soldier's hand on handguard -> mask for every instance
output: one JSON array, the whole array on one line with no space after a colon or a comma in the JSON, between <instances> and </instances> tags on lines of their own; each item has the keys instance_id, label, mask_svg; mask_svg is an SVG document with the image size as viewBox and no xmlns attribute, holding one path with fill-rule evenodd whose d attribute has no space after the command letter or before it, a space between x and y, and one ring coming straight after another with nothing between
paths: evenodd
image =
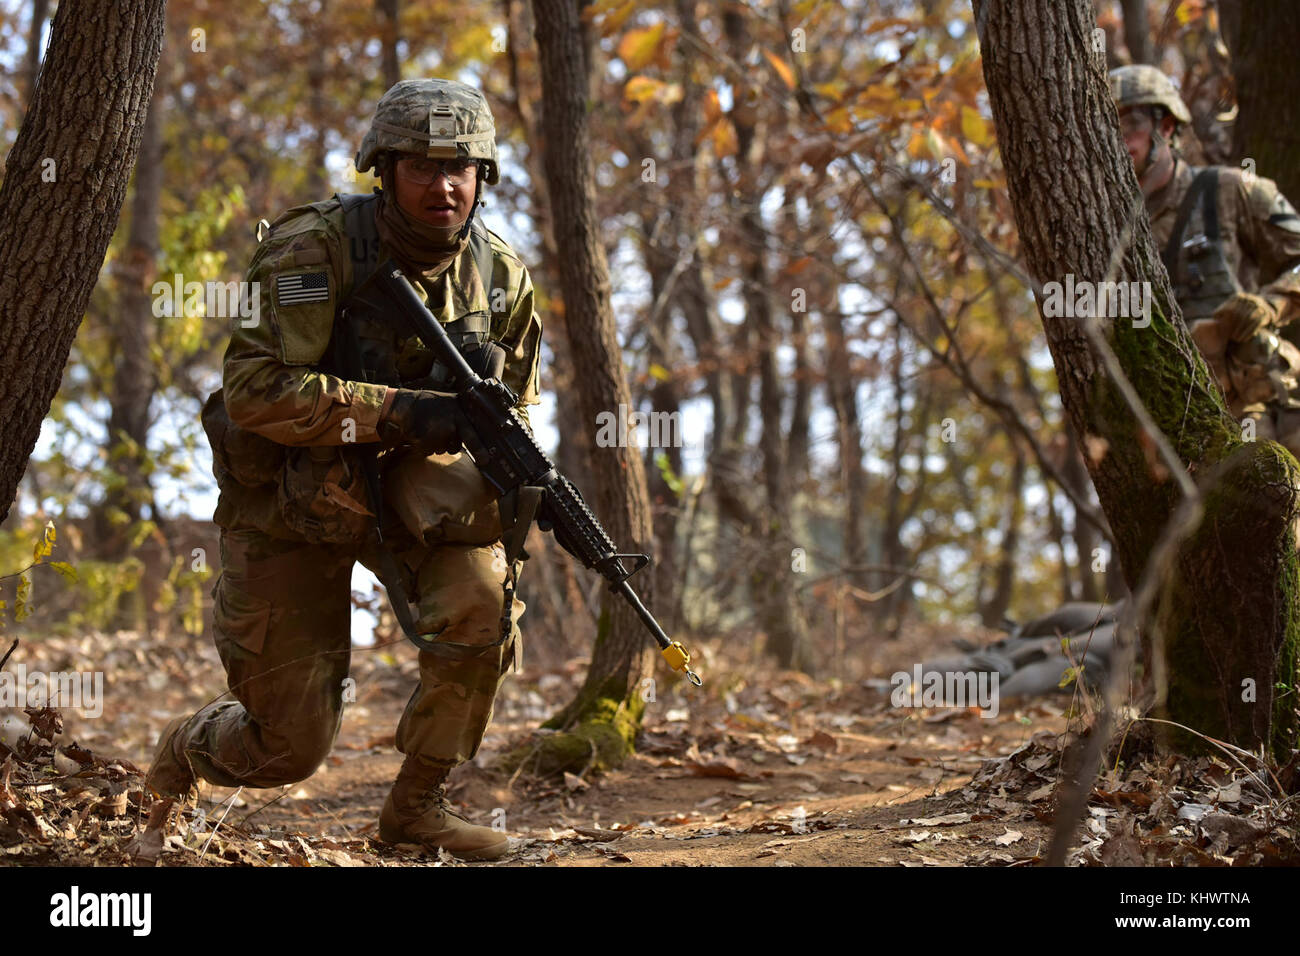
<instances>
[{"instance_id":1,"label":"soldier's hand on handguard","mask_svg":"<svg viewBox=\"0 0 1300 956\"><path fill-rule=\"evenodd\" d=\"M462 446L461 427L463 416L454 395L432 391L399 388L388 412L378 424L382 440L389 445L404 442L412 444L425 453L447 454L460 451Z\"/></svg>"},{"instance_id":2,"label":"soldier's hand on handguard","mask_svg":"<svg viewBox=\"0 0 1300 956\"><path fill-rule=\"evenodd\" d=\"M1214 319L1221 327L1223 332L1230 341L1238 343L1247 342L1264 329L1275 325L1278 317L1278 312L1268 300L1258 295L1239 291L1224 301L1214 312Z\"/></svg>"}]
</instances>

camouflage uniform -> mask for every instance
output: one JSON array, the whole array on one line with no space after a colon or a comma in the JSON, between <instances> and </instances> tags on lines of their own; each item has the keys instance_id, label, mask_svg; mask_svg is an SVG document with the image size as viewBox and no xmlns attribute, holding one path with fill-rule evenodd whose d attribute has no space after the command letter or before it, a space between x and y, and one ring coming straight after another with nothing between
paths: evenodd
<instances>
[{"instance_id":1,"label":"camouflage uniform","mask_svg":"<svg viewBox=\"0 0 1300 956\"><path fill-rule=\"evenodd\" d=\"M213 446L220 497L214 519L221 527L221 574L213 588L215 640L236 700L211 704L184 725L173 745L199 776L219 785L265 787L295 782L309 776L328 754L340 725L350 653L350 574L355 560L385 578L374 540L355 533L357 523L330 523L329 516L367 516L367 499L351 453L380 439L379 424L399 388L426 388L440 367L419 341L396 334L362 343L395 370L394 382L346 381L329 360L336 310L353 292L353 259L339 198L291 209L278 219L252 259L246 279L259 284L260 322L234 331L224 358L223 389L205 405L204 422ZM420 680L397 727L396 748L431 765L451 767L474 757L490 719L495 695L516 651L523 603L506 590L520 567L507 568L496 496L466 455L416 455L395 450L377 457L383 478L386 538L418 614L417 631L459 644L481 646L485 652L459 661L420 651ZM519 411L536 402L541 329L528 272L506 242L491 234L491 300L467 248L436 278L408 274L422 299L445 326L471 313L490 313L490 338L507 351L503 380L520 395ZM316 492L320 526L308 526L288 505L300 501L303 482ZM325 275L324 289L285 299L284 290L305 288L300 277ZM392 252L380 243L379 262ZM495 182L495 162L485 178Z\"/></svg>"},{"instance_id":2,"label":"camouflage uniform","mask_svg":"<svg viewBox=\"0 0 1300 956\"><path fill-rule=\"evenodd\" d=\"M1222 382L1233 415L1261 418L1261 427L1271 418L1264 414L1267 405L1277 412L1300 407L1300 350L1276 334L1300 314L1300 218L1270 179L1248 177L1241 168L1217 167L1216 197L1218 242L1208 241L1203 204L1196 201L1178 243L1171 280L1186 323ZM1277 323L1234 347L1216 335L1214 311L1238 291L1254 292L1267 300L1277 312ZM1146 200L1154 238L1159 249L1168 249L1182 205L1199 171L1178 158L1171 181Z\"/></svg>"},{"instance_id":3,"label":"camouflage uniform","mask_svg":"<svg viewBox=\"0 0 1300 956\"><path fill-rule=\"evenodd\" d=\"M1272 181L1233 167L1194 168L1178 157L1170 180L1145 199L1154 239L1166 262L1174 292L1189 330L1224 389L1230 411L1236 418L1255 418L1258 438L1276 438L1300 456L1300 349L1277 333L1300 317L1300 217ZM1119 106L1152 105L1166 107L1180 124L1190 122L1190 115L1167 77L1151 66L1117 68L1111 75L1112 92ZM1241 292L1261 296L1273 310L1266 326L1245 342L1232 342L1225 327L1224 304Z\"/></svg>"}]
</instances>

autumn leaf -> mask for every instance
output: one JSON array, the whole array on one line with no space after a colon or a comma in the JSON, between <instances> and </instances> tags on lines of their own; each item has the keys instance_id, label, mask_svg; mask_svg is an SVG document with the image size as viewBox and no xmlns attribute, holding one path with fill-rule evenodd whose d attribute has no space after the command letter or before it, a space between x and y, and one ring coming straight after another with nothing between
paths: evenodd
<instances>
[{"instance_id":1,"label":"autumn leaf","mask_svg":"<svg viewBox=\"0 0 1300 956\"><path fill-rule=\"evenodd\" d=\"M904 18L887 18L868 25L865 31L865 35L870 35L896 27L905 27L910 28L914 26L914 21Z\"/></svg>"},{"instance_id":2,"label":"autumn leaf","mask_svg":"<svg viewBox=\"0 0 1300 956\"><path fill-rule=\"evenodd\" d=\"M970 142L982 148L988 145L991 140L987 123L977 110L964 105L961 109L961 127L963 136Z\"/></svg>"},{"instance_id":3,"label":"autumn leaf","mask_svg":"<svg viewBox=\"0 0 1300 956\"><path fill-rule=\"evenodd\" d=\"M770 51L764 49L763 54L778 74L787 88L792 89L796 86L795 76L790 66Z\"/></svg>"},{"instance_id":4,"label":"autumn leaf","mask_svg":"<svg viewBox=\"0 0 1300 956\"><path fill-rule=\"evenodd\" d=\"M67 562L57 561L55 562L49 562L49 566L55 570L67 581L74 584L78 579L78 574L74 567Z\"/></svg>"},{"instance_id":5,"label":"autumn leaf","mask_svg":"<svg viewBox=\"0 0 1300 956\"><path fill-rule=\"evenodd\" d=\"M734 127L729 119L722 119L714 127L711 139L716 157L721 158L735 154L738 149L738 142Z\"/></svg>"},{"instance_id":6,"label":"autumn leaf","mask_svg":"<svg viewBox=\"0 0 1300 956\"><path fill-rule=\"evenodd\" d=\"M649 77L638 75L629 79L624 88L624 98L632 102L641 103L656 96L660 89L664 86L664 82Z\"/></svg>"},{"instance_id":7,"label":"autumn leaf","mask_svg":"<svg viewBox=\"0 0 1300 956\"><path fill-rule=\"evenodd\" d=\"M617 52L619 57L631 72L642 69L654 59L658 47L664 36L666 26L665 22L661 21L652 27L629 31L620 41Z\"/></svg>"},{"instance_id":8,"label":"autumn leaf","mask_svg":"<svg viewBox=\"0 0 1300 956\"><path fill-rule=\"evenodd\" d=\"M713 89L709 89L705 93L703 100L703 112L706 124L711 125L721 118L723 114L720 103L717 91Z\"/></svg>"},{"instance_id":9,"label":"autumn leaf","mask_svg":"<svg viewBox=\"0 0 1300 956\"><path fill-rule=\"evenodd\" d=\"M36 543L33 552L33 564L41 564L44 558L52 552L56 538L56 534L53 522L48 520L44 528L43 538Z\"/></svg>"}]
</instances>

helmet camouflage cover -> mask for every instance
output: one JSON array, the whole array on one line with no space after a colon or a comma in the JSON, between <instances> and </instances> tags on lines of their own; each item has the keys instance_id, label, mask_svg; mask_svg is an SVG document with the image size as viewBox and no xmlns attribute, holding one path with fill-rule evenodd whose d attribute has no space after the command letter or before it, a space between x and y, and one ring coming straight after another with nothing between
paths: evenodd
<instances>
[{"instance_id":1,"label":"helmet camouflage cover","mask_svg":"<svg viewBox=\"0 0 1300 956\"><path fill-rule=\"evenodd\" d=\"M369 130L362 140L355 162L357 172L364 172L374 166L380 153L389 150L419 154L433 158L452 158L458 156L483 160L485 182L495 184L499 178L494 120L486 100L481 91L460 82L437 79L413 79L400 81L388 90L379 101Z\"/></svg>"},{"instance_id":2,"label":"helmet camouflage cover","mask_svg":"<svg viewBox=\"0 0 1300 956\"><path fill-rule=\"evenodd\" d=\"M1120 67L1109 72L1111 95L1118 107L1145 105L1159 105L1168 110L1179 123L1191 123L1190 112L1171 80L1160 70L1153 66L1140 64Z\"/></svg>"}]
</instances>

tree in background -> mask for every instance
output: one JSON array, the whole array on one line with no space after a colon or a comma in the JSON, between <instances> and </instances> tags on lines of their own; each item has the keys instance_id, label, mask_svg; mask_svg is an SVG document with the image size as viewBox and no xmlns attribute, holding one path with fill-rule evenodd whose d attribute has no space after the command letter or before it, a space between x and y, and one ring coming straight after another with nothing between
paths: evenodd
<instances>
[{"instance_id":1,"label":"tree in background","mask_svg":"<svg viewBox=\"0 0 1300 956\"><path fill-rule=\"evenodd\" d=\"M8 157L0 202L7 215L0 225L0 425L0 521L8 516L22 475L61 379L67 358L114 231L143 134L162 42L165 0L91 2L87 0L63 0L55 14L49 49L23 125ZM86 89L97 91L98 98L87 98Z\"/></svg>"},{"instance_id":2,"label":"tree in background","mask_svg":"<svg viewBox=\"0 0 1300 956\"><path fill-rule=\"evenodd\" d=\"M1300 650L1299 568L1295 532L1300 515L1300 466L1275 442L1242 441L1242 428L1227 414L1221 394L1188 334L1159 259L1091 38L1092 3L1075 0L1045 7L1029 0L974 0L987 86L1025 259L1035 284L1063 280L1067 273L1094 281L1148 282L1154 290L1149 327L1123 319L1104 323L1104 343L1091 343L1080 321L1041 314L1063 401L1075 432L1091 449L1086 461L1115 537L1145 638L1166 652L1167 696L1158 652L1154 679L1170 718L1211 736L1287 758L1300 730L1292 689Z\"/></svg>"}]
</instances>

